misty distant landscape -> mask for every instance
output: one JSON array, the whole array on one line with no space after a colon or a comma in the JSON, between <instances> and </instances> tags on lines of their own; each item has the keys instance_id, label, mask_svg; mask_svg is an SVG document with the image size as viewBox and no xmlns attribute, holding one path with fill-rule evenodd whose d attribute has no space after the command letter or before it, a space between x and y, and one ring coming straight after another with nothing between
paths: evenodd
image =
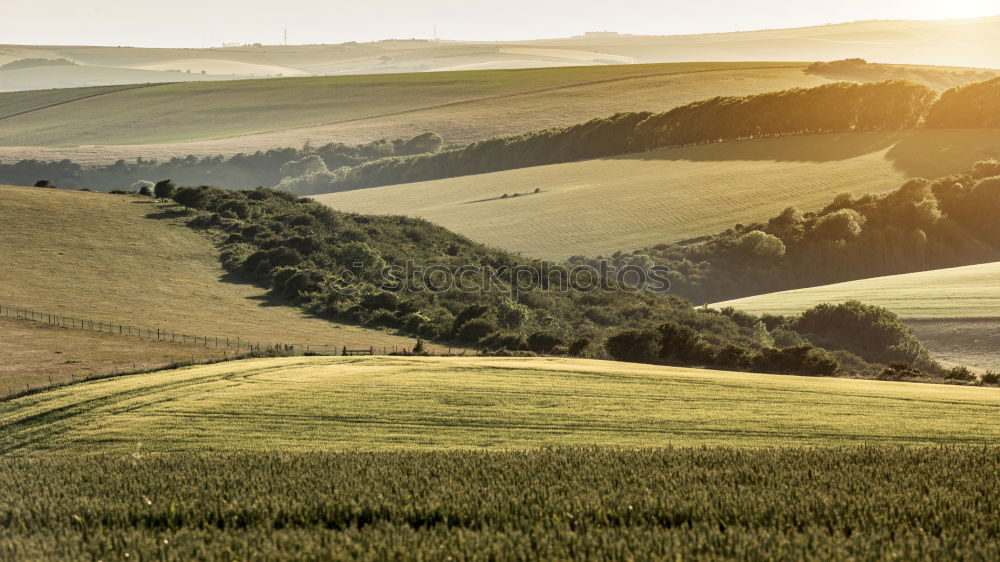
<instances>
[{"instance_id":1,"label":"misty distant landscape","mask_svg":"<svg viewBox=\"0 0 1000 562\"><path fill-rule=\"evenodd\" d=\"M0 52L0 494L0 560L641 559L975 560L998 558L1000 429L992 422L1000 403L1000 18L987 6L888 3L867 8L830 2L807 9L786 1L756 8L721 0L683 8L629 0L618 6L528 7L520 0L501 12L474 6L355 6L339 11L310 0L286 14L261 3L228 13L221 3L180 1L156 26L103 0L44 8L17 1Z\"/></svg>"}]
</instances>

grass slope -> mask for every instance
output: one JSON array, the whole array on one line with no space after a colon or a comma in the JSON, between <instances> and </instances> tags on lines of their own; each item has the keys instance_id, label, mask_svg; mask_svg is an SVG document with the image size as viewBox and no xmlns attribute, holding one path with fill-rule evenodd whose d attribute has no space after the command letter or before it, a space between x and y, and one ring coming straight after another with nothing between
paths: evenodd
<instances>
[{"instance_id":1,"label":"grass slope","mask_svg":"<svg viewBox=\"0 0 1000 562\"><path fill-rule=\"evenodd\" d=\"M560 259L573 255L593 255L675 241L722 231L736 223L767 219L790 205L809 210L827 205L838 192L878 192L894 189L913 176L937 177L970 169L972 164L990 154L1000 154L1000 132L989 130L921 130L900 132L818 135L737 142L673 149L606 159L526 168L495 173L321 195L316 199L338 209L379 214L403 214L425 218L482 242L544 258ZM503 194L531 193L538 187L543 192L515 198L502 198Z\"/></svg>"},{"instance_id":2,"label":"grass slope","mask_svg":"<svg viewBox=\"0 0 1000 562\"><path fill-rule=\"evenodd\" d=\"M28 320L0 317L0 398L32 389L68 382L89 376L158 368L181 362L195 362L231 357L236 350L227 351L198 345L124 337L113 334L60 328Z\"/></svg>"},{"instance_id":3,"label":"grass slope","mask_svg":"<svg viewBox=\"0 0 1000 562\"><path fill-rule=\"evenodd\" d=\"M868 279L817 287L767 294L719 303L715 307L729 306L756 313L796 313L823 302L839 302L856 298L866 303L884 306L895 312L915 329L916 333L932 352L946 362L1000 370L1000 262Z\"/></svg>"},{"instance_id":4,"label":"grass slope","mask_svg":"<svg viewBox=\"0 0 1000 562\"><path fill-rule=\"evenodd\" d=\"M983 422L1000 404L1000 389L748 374L571 359L301 357L251 360L89 382L0 403L0 454L52 452L284 451L412 449L524 448L594 444L629 447L713 445L749 446L970 443L1000 443L1000 427Z\"/></svg>"},{"instance_id":5,"label":"grass slope","mask_svg":"<svg viewBox=\"0 0 1000 562\"><path fill-rule=\"evenodd\" d=\"M661 65L631 65L276 79L166 84L121 92L0 120L0 147L62 147L78 145L108 145L106 159L130 150L119 145L149 145L134 155L155 156L227 153L335 141L352 143L438 131L449 142L461 143L505 133L516 133L552 126L570 124L625 110L662 110L715 95L737 95L819 84L829 80L804 74L805 65L796 63L684 63ZM47 153L7 149L0 153L3 161ZM61 156L80 161L75 152L60 151ZM0 107L7 105L6 98L21 94L0 94Z\"/></svg>"},{"instance_id":6,"label":"grass slope","mask_svg":"<svg viewBox=\"0 0 1000 562\"><path fill-rule=\"evenodd\" d=\"M6 263L0 270L0 303L76 317L150 328L163 328L192 335L236 337L264 342L331 344L359 346L412 345L412 340L312 318L268 298L265 289L228 280L212 243L170 216L172 207L156 205L149 199L47 189L0 187L0 252Z\"/></svg>"}]
</instances>

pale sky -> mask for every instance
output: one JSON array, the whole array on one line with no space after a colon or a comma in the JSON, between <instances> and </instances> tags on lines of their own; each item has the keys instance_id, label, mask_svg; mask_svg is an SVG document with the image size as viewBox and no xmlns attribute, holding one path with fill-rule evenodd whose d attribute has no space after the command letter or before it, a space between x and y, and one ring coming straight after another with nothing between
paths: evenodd
<instances>
[{"instance_id":1,"label":"pale sky","mask_svg":"<svg viewBox=\"0 0 1000 562\"><path fill-rule=\"evenodd\" d=\"M190 47L217 46L223 42L280 44L284 27L288 29L290 44L370 41L387 38L431 38L435 24L441 39L464 40L512 40L571 36L587 31L615 31L626 33L663 35L792 27L872 19L940 19L1000 15L997 0L688 0L682 2L667 0L283 0L0 0L0 44L75 44L159 47Z\"/></svg>"}]
</instances>

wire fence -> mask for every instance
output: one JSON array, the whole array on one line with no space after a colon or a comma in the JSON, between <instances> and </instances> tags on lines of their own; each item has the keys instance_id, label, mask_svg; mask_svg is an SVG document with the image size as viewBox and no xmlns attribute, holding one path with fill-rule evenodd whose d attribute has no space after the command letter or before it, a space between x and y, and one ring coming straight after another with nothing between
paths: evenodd
<instances>
[{"instance_id":1,"label":"wire fence","mask_svg":"<svg viewBox=\"0 0 1000 562\"><path fill-rule=\"evenodd\" d=\"M272 350L292 354L337 355L377 355L412 354L412 348L395 345L389 346L360 346L346 342L333 342L321 345L254 341L239 337L228 337L204 335L193 335L178 331L159 328L151 328L94 319L86 319L0 304L0 316L34 321L61 328L90 331L161 342L172 342L226 350L234 350L237 354L268 351ZM443 354L444 350L427 347L424 351L431 355ZM449 348L446 354L451 355L453 351Z\"/></svg>"}]
</instances>

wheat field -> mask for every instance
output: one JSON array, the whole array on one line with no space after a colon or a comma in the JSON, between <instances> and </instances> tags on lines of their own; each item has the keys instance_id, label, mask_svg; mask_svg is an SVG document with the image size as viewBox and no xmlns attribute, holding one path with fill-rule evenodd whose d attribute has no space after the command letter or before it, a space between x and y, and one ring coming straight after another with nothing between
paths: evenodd
<instances>
[{"instance_id":1,"label":"wheat field","mask_svg":"<svg viewBox=\"0 0 1000 562\"><path fill-rule=\"evenodd\" d=\"M421 449L500 449L597 445L631 447L722 445L759 447L778 446L890 444L1000 444L1000 427L986 422L1000 404L1000 389L856 380L759 375L588 360L549 358L488 358L298 357L249 360L88 382L19 398L0 404L0 453L11 455L48 452L317 451Z\"/></svg>"},{"instance_id":2,"label":"wheat field","mask_svg":"<svg viewBox=\"0 0 1000 562\"><path fill-rule=\"evenodd\" d=\"M937 177L970 169L972 164L991 153L1000 154L1000 132L992 130L923 130L902 132L833 134L757 140L672 149L598 160L535 167L478 175L320 195L317 200L338 209L377 214L401 214L422 217L484 243L542 258L561 259L574 255L593 255L654 245L715 233L735 225L772 217L790 205L806 211L824 207L840 192L860 193L890 191L914 176Z\"/></svg>"},{"instance_id":3,"label":"wheat field","mask_svg":"<svg viewBox=\"0 0 1000 562\"><path fill-rule=\"evenodd\" d=\"M805 74L803 63L675 63L650 65L629 65L294 78L165 84L112 92L66 104L55 104L0 121L0 160L68 158L81 163L112 162L118 159L227 154L331 142L358 143L438 132L450 143L464 143L497 135L571 124L623 111L660 111L716 95L740 95L822 84L829 80ZM0 94L0 108L23 98L24 93Z\"/></svg>"}]
</instances>

